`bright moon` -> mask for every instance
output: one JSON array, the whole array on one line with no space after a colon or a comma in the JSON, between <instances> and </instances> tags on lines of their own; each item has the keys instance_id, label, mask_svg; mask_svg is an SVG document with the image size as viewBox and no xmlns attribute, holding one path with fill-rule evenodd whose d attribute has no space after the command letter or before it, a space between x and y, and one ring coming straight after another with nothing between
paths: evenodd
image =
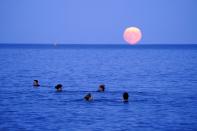
<instances>
[{"instance_id":1,"label":"bright moon","mask_svg":"<svg viewBox=\"0 0 197 131\"><path fill-rule=\"evenodd\" d=\"M140 29L136 27L128 27L130 28L126 28L124 32L124 35L123 36L125 41L128 42L128 43L133 45L138 43L141 39L142 38L142 34Z\"/></svg>"}]
</instances>

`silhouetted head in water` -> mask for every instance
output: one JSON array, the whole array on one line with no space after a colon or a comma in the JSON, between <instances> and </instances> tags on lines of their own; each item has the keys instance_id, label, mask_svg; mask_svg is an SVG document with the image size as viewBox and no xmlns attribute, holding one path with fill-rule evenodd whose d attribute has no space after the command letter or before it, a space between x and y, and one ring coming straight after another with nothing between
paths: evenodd
<instances>
[{"instance_id":1,"label":"silhouetted head in water","mask_svg":"<svg viewBox=\"0 0 197 131\"><path fill-rule=\"evenodd\" d=\"M62 92L62 86L63 88L62 84L57 84L55 87L56 91L60 92L61 90Z\"/></svg>"},{"instance_id":2,"label":"silhouetted head in water","mask_svg":"<svg viewBox=\"0 0 197 131\"><path fill-rule=\"evenodd\" d=\"M93 99L91 93L89 93L83 98L87 101L91 101Z\"/></svg>"},{"instance_id":3,"label":"silhouetted head in water","mask_svg":"<svg viewBox=\"0 0 197 131\"><path fill-rule=\"evenodd\" d=\"M36 87L40 86L38 80L34 80L33 82L33 86L37 86Z\"/></svg>"},{"instance_id":4,"label":"silhouetted head in water","mask_svg":"<svg viewBox=\"0 0 197 131\"><path fill-rule=\"evenodd\" d=\"M104 92L105 90L105 85L103 84L99 86L98 92Z\"/></svg>"},{"instance_id":5,"label":"silhouetted head in water","mask_svg":"<svg viewBox=\"0 0 197 131\"><path fill-rule=\"evenodd\" d=\"M129 96L128 92L124 92L123 95L123 100L124 102L128 102Z\"/></svg>"}]
</instances>

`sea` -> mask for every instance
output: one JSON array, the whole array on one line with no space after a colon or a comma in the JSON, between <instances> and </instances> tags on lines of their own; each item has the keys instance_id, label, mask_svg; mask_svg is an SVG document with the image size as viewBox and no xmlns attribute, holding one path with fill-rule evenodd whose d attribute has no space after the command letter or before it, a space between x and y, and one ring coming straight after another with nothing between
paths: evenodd
<instances>
[{"instance_id":1,"label":"sea","mask_svg":"<svg viewBox=\"0 0 197 131\"><path fill-rule=\"evenodd\" d=\"M145 45L141 44L133 46L120 44L115 45L75 44L60 45L46 44L0 44L0 131L197 131L197 44L177 44ZM125 91L129 93L129 102L125 103L122 99L122 95ZM90 92L93 97L93 101L85 101L84 96ZM58 84L63 84L63 92L56 92L55 87ZM105 84L106 90L102 93L97 91L100 84ZM39 80L40 87L33 87L33 80Z\"/></svg>"}]
</instances>

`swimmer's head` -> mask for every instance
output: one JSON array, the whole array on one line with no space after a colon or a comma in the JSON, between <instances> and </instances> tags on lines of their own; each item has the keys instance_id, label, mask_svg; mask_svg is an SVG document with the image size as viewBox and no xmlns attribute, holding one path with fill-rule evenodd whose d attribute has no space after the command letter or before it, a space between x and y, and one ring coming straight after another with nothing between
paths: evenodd
<instances>
[{"instance_id":1,"label":"swimmer's head","mask_svg":"<svg viewBox=\"0 0 197 131\"><path fill-rule=\"evenodd\" d=\"M57 84L55 87L56 91L62 91L62 86L63 88L62 84Z\"/></svg>"},{"instance_id":2,"label":"swimmer's head","mask_svg":"<svg viewBox=\"0 0 197 131\"><path fill-rule=\"evenodd\" d=\"M40 86L38 80L34 80L33 82L33 86Z\"/></svg>"},{"instance_id":3,"label":"swimmer's head","mask_svg":"<svg viewBox=\"0 0 197 131\"><path fill-rule=\"evenodd\" d=\"M105 90L105 85L103 84L102 83L99 87L98 92L104 92Z\"/></svg>"},{"instance_id":4,"label":"swimmer's head","mask_svg":"<svg viewBox=\"0 0 197 131\"><path fill-rule=\"evenodd\" d=\"M124 92L123 95L123 100L124 102L128 102L129 96L128 92Z\"/></svg>"},{"instance_id":5,"label":"swimmer's head","mask_svg":"<svg viewBox=\"0 0 197 131\"><path fill-rule=\"evenodd\" d=\"M93 99L91 93L89 93L83 98L87 101L91 101Z\"/></svg>"}]
</instances>

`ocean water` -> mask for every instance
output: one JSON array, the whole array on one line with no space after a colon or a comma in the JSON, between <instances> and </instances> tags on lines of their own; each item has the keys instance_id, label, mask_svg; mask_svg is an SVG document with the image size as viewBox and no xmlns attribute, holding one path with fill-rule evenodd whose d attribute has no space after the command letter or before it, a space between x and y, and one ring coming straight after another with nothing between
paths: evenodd
<instances>
[{"instance_id":1,"label":"ocean water","mask_svg":"<svg viewBox=\"0 0 197 131\"><path fill-rule=\"evenodd\" d=\"M51 131L49 130L57 131L161 131L193 131L197 130L197 45L139 45L135 46L113 45L69 45L65 46L39 45L10 45L0 44L0 131ZM129 103L122 103L122 92L129 91ZM84 95L91 92L95 101L87 102L83 100ZM106 93L101 93L96 92L100 84L106 84ZM59 83L63 84L63 92L56 92L54 86ZM34 79L38 79L41 85L37 88L33 87L32 84Z\"/></svg>"}]
</instances>

